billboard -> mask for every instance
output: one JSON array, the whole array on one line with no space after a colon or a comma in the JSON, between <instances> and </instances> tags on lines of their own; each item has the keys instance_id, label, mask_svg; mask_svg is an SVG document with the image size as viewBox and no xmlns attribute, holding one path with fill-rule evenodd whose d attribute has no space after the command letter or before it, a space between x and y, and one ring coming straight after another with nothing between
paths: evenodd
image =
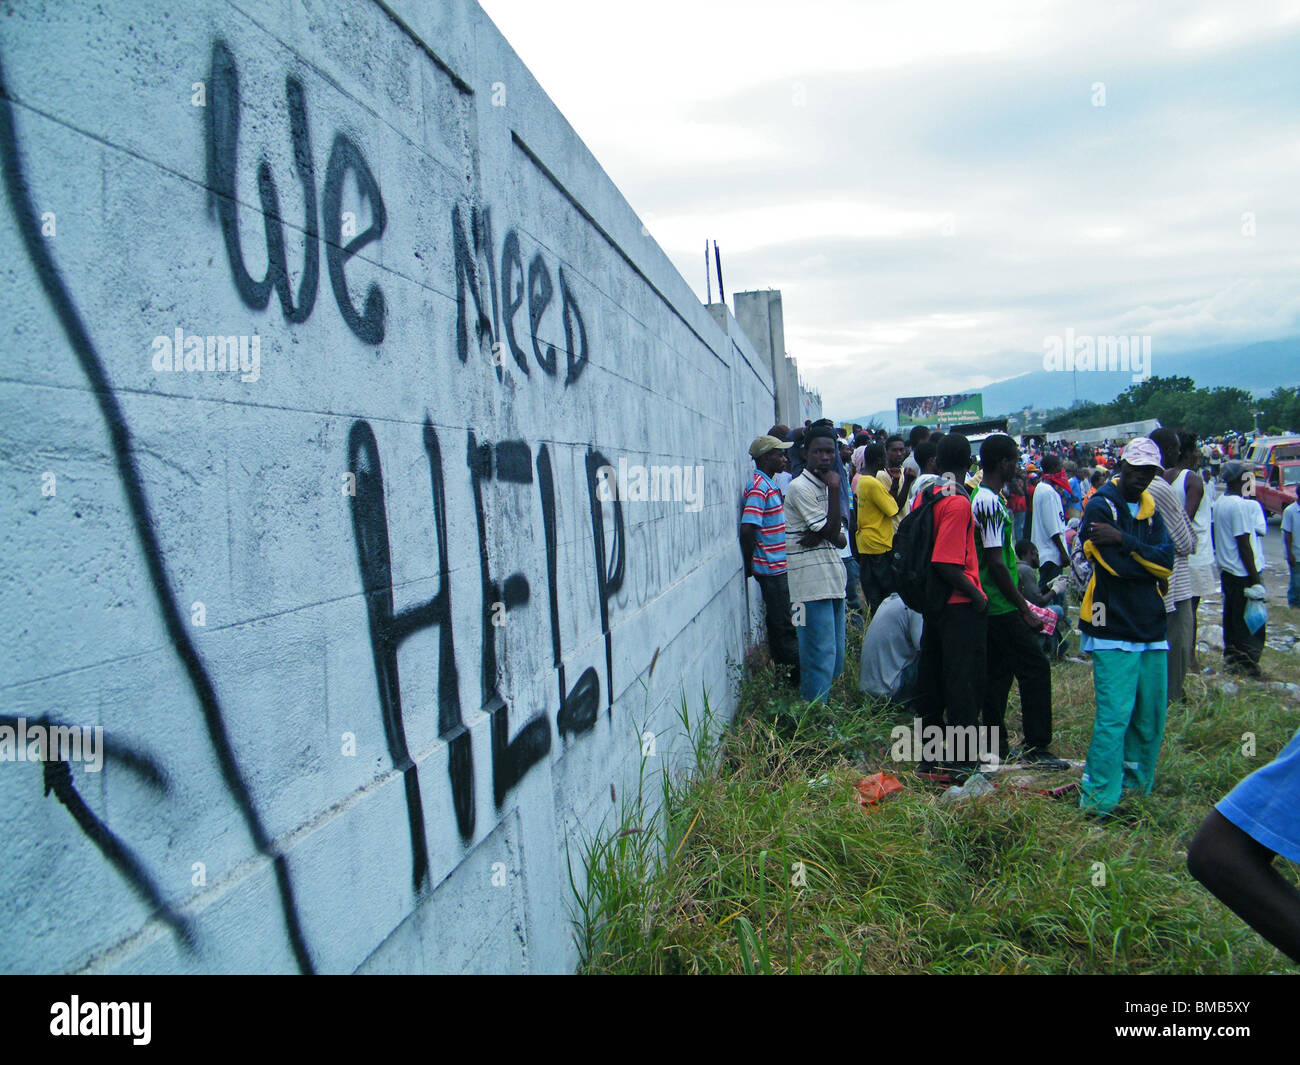
<instances>
[{"instance_id":1,"label":"billboard","mask_svg":"<svg viewBox=\"0 0 1300 1065\"><path fill-rule=\"evenodd\" d=\"M898 426L903 428L915 425L937 425L941 427L983 420L982 393L967 393L917 397L897 398L896 403Z\"/></svg>"}]
</instances>

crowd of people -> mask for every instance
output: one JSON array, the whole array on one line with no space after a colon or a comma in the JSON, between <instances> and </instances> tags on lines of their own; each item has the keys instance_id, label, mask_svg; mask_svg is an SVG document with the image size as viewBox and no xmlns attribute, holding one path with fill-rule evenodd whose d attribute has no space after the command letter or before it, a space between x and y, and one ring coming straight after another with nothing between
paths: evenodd
<instances>
[{"instance_id":1,"label":"crowd of people","mask_svg":"<svg viewBox=\"0 0 1300 1065\"><path fill-rule=\"evenodd\" d=\"M1199 599L1219 591L1223 600L1223 670L1259 678L1266 628L1264 513L1249 491L1252 472L1237 456L1238 442L1204 442L1191 433L1162 428L1119 445L1021 444L1005 433L986 436L975 455L965 434L914 428L908 436L836 427L826 419L793 428L777 424L750 445L755 469L744 498L740 532L746 571L761 587L771 656L785 681L807 702L824 701L844 668L847 627L864 624L858 686L871 696L913 709L924 730L936 726L949 738L974 725L996 733L997 761L1055 770L1069 768L1052 750L1052 662L1071 653L1070 609L1077 609L1078 655L1091 664L1097 714L1078 792L1085 815L1105 819L1129 792L1152 791L1169 703L1187 699L1186 674L1214 669L1196 658ZM1275 764L1248 779L1217 807L1190 853L1192 872L1248 921L1263 920L1278 944L1300 959L1300 894L1283 892L1264 867L1278 851L1300 862L1300 820L1276 795L1300 802L1300 733ZM918 757L917 774L959 782L980 769L968 749L945 747L941 758ZM1215 879L1214 856L1250 852L1253 881ZM1282 521L1292 606L1295 602L1297 506L1292 503ZM1019 688L1022 739L1012 744L1005 711L1013 681ZM920 556L925 581L914 574Z\"/></svg>"}]
</instances>

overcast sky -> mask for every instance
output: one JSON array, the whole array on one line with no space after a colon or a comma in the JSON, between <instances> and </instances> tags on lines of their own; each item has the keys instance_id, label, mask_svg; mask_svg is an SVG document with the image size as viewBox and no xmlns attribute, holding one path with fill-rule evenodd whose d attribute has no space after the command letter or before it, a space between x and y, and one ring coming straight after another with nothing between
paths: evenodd
<instances>
[{"instance_id":1,"label":"overcast sky","mask_svg":"<svg viewBox=\"0 0 1300 1065\"><path fill-rule=\"evenodd\" d=\"M485 9L702 299L704 239L720 242L727 291L774 287L783 292L787 350L823 396L827 415L847 417L892 407L896 396L954 392L1043 367L1045 338L1073 329L1076 335L1150 334L1153 374L1178 373L1177 352L1224 342L1248 342L1300 334L1300 0L1154 3L952 2L659 0L637 8L604 0L481 0Z\"/></svg>"}]
</instances>

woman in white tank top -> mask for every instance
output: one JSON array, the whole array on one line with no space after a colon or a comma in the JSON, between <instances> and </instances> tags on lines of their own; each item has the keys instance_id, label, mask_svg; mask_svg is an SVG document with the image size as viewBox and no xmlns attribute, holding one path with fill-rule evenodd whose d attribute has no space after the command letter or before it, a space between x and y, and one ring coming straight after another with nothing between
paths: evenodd
<instances>
[{"instance_id":1,"label":"woman in white tank top","mask_svg":"<svg viewBox=\"0 0 1300 1065\"><path fill-rule=\"evenodd\" d=\"M1215 562L1211 532L1211 519L1210 514L1214 489L1214 481L1205 485L1202 497L1195 512L1189 515L1197 536L1197 549L1189 559L1190 567L1209 570L1210 581L1205 590L1198 589L1198 595L1206 595L1219 590L1217 578L1214 573ZM1181 503L1187 510L1187 479L1198 475L1189 470L1183 468L1171 484Z\"/></svg>"}]
</instances>

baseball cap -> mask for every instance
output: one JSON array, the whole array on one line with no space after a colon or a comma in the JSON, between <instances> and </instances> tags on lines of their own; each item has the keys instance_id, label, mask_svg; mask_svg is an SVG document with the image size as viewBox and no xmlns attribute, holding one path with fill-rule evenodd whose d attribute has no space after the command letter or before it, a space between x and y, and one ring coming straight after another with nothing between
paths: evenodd
<instances>
[{"instance_id":1,"label":"baseball cap","mask_svg":"<svg viewBox=\"0 0 1300 1065\"><path fill-rule=\"evenodd\" d=\"M1230 484L1242 477L1249 467L1247 463L1240 461L1234 460L1223 464L1221 474L1226 483Z\"/></svg>"},{"instance_id":2,"label":"baseball cap","mask_svg":"<svg viewBox=\"0 0 1300 1065\"><path fill-rule=\"evenodd\" d=\"M768 435L762 435L755 438L749 448L749 454L756 459L773 450L787 450L792 447L791 443L779 441L775 437Z\"/></svg>"},{"instance_id":3,"label":"baseball cap","mask_svg":"<svg viewBox=\"0 0 1300 1065\"><path fill-rule=\"evenodd\" d=\"M1122 461L1133 467L1152 466L1163 469L1163 464L1159 448L1156 443L1145 437L1135 437L1123 449L1121 456Z\"/></svg>"}]
</instances>

